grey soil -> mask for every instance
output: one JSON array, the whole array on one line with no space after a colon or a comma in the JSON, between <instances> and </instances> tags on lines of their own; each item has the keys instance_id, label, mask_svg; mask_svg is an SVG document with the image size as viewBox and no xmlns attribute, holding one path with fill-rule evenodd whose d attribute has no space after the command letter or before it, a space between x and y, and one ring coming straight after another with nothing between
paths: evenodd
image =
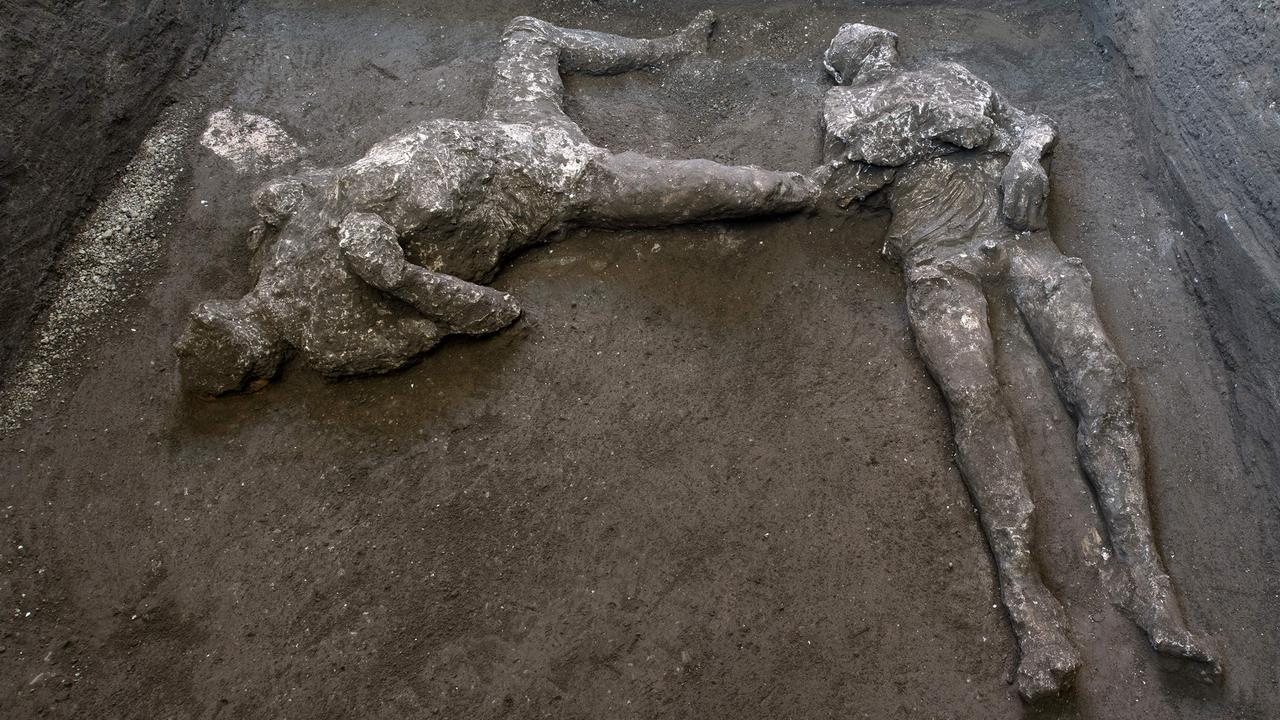
<instances>
[{"instance_id":1,"label":"grey soil","mask_svg":"<svg viewBox=\"0 0 1280 720\"><path fill-rule=\"evenodd\" d=\"M1075 464L1073 430L1025 333L998 307L1004 377L1028 454L1046 581L1064 604L1085 664L1071 700L1025 711L1009 681L1017 650L998 599L990 556L953 463L945 410L909 338L898 270L878 256L884 215L715 224L660 231L590 231L521 256L494 284L518 296L526 313L514 327L485 340L449 340L416 366L390 376L328 383L300 366L263 392L209 403L181 397L171 345L196 301L246 292L252 178L193 144L158 268L115 326L85 345L76 380L38 406L24 430L0 440L1 692L11 717L282 717L1268 718L1280 702L1273 490L1240 470L1225 401L1226 386L1197 307L1175 266L1179 224L1146 178L1119 89L1078 11L1052 2L909 4L870 9L788 3L709 3L722 17L709 54L656 72L568 80L568 110L595 142L611 149L796 170L817 163L822 50L840 23L859 20L898 30L907 56L956 58L1021 106L1059 119L1062 140L1054 154L1051 229L1065 252L1085 259L1103 319L1130 369L1147 440L1156 531L1191 623L1220 643L1227 678L1210 688L1165 669L1104 592L1108 561L1090 494ZM478 118L501 27L517 14L642 37L675 30L697 9L682 3L473 3L438 11L418 4L260 1L249 5L184 93L207 114L228 107L275 118L302 144L315 166L349 163L372 144L425 117Z\"/></svg>"}]
</instances>

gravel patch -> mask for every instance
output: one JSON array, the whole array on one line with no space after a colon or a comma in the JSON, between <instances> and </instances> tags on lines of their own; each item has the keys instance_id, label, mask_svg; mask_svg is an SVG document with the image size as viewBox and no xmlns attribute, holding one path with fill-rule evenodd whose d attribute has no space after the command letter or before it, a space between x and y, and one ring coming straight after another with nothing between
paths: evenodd
<instances>
[{"instance_id":1,"label":"gravel patch","mask_svg":"<svg viewBox=\"0 0 1280 720\"><path fill-rule=\"evenodd\" d=\"M105 200L99 204L63 252L59 269L60 278L47 310L36 325L22 356L0 391L0 432L18 429L36 404L46 398L67 376L72 361L95 332L109 325L118 307L136 293L142 273L153 267L160 255L163 239L159 230L159 218L169 199L174 196L195 113L190 106L180 104L167 109L144 139L141 146Z\"/></svg>"}]
</instances>

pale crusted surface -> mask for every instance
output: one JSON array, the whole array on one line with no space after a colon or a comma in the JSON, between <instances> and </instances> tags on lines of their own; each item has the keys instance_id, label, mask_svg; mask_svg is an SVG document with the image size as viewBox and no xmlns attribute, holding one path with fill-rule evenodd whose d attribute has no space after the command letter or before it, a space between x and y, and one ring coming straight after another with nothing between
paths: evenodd
<instances>
[{"instance_id":1,"label":"pale crusted surface","mask_svg":"<svg viewBox=\"0 0 1280 720\"><path fill-rule=\"evenodd\" d=\"M967 152L928 158L898 170L887 192L892 199L893 216L886 237L886 252L908 266L949 261L983 263L983 244L1009 247L1016 243L1016 233L1007 223L1001 211L1000 181L1007 162L1007 155Z\"/></svg>"},{"instance_id":2,"label":"pale crusted surface","mask_svg":"<svg viewBox=\"0 0 1280 720\"><path fill-rule=\"evenodd\" d=\"M291 136L272 119L263 116L227 108L214 112L209 116L207 126L200 139L202 145L231 164L240 172L260 172L296 160L302 152Z\"/></svg>"}]
</instances>

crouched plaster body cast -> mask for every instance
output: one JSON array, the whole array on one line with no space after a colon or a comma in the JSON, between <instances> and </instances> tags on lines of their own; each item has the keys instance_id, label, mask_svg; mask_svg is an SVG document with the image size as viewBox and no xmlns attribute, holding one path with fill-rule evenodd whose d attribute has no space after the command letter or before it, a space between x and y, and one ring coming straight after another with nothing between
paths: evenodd
<instances>
[{"instance_id":1,"label":"crouched plaster body cast","mask_svg":"<svg viewBox=\"0 0 1280 720\"><path fill-rule=\"evenodd\" d=\"M1112 544L1132 581L1130 611L1159 653L1204 662L1217 672L1217 660L1187 628L1153 538L1144 486L1144 462L1126 370L1104 333L1092 300L1089 274L1078 259L1064 256L1044 231L1048 178L1040 160L1056 140L1050 120L1014 109L985 82L953 62L910 71L900 68L896 35L880 28L852 23L841 28L826 54L826 68L839 84L828 93L824 109L828 191L844 206L885 187L892 218L884 250L902 263L907 289L909 318L920 352L949 407L961 469L995 558L1002 595L1022 652L1016 682L1027 700L1060 691L1079 666L1078 654L1066 635L1064 610L1042 582L1032 555L1032 509L1016 438L994 374L993 342L988 323L986 291L1006 287L1052 371L1058 391L1076 420L1080 464L1093 485Z\"/></svg>"},{"instance_id":2,"label":"crouched plaster body cast","mask_svg":"<svg viewBox=\"0 0 1280 720\"><path fill-rule=\"evenodd\" d=\"M593 145L563 111L561 71L609 74L651 66L705 49L715 16L705 11L680 33L656 39L636 39L557 27L533 18L516 18L507 29L483 121L432 120L376 145L364 157L345 167L307 172L268 183L253 198L262 221L250 236L258 275L255 289L236 302L212 301L198 305L176 347L187 386L203 394L221 394L269 381L287 356L296 351L312 367L331 376L391 371L413 360L449 333L485 334L507 327L521 312L512 296L484 286L507 256L574 226L651 226L789 212L811 206L818 187L804 175L722 165L703 160L667 161L627 152L615 154Z\"/></svg>"}]
</instances>

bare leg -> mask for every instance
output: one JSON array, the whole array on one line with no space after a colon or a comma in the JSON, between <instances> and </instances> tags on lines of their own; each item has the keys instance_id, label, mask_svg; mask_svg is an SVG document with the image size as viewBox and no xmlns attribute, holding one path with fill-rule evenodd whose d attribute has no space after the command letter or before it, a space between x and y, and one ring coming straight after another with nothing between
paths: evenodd
<instances>
[{"instance_id":1,"label":"bare leg","mask_svg":"<svg viewBox=\"0 0 1280 720\"><path fill-rule=\"evenodd\" d=\"M1145 486L1145 468L1132 397L1127 384L1126 367L1110 345L1093 304L1090 275L1078 259L1065 257L1055 249L1015 255L1010 268L1015 301L1039 348L1048 361L1060 394L1077 420L1077 441L1081 465L1095 490L1112 544L1133 582L1132 611L1137 623L1146 631L1155 649L1163 654L1209 663L1217 671L1217 660L1205 644L1187 629L1170 580L1154 541Z\"/></svg>"},{"instance_id":2,"label":"bare leg","mask_svg":"<svg viewBox=\"0 0 1280 720\"><path fill-rule=\"evenodd\" d=\"M599 74L613 74L660 64L704 49L714 23L714 15L704 11L685 29L672 35L655 39L637 39L590 31L561 28L533 17L520 17L512 20L504 34L502 53L496 65L494 83L489 96L486 117L506 122L553 122L577 127L562 111L563 86L560 71Z\"/></svg>"},{"instance_id":3,"label":"bare leg","mask_svg":"<svg viewBox=\"0 0 1280 720\"><path fill-rule=\"evenodd\" d=\"M1065 615L1059 603L1042 582L1032 552L1032 503L1023 477L1022 463L1011 421L993 372L994 358L985 297L978 280L953 269L928 266L908 270L908 301L909 317L920 353L947 402L954 431L958 464L977 509L996 564L1002 596L1022 653L1017 676L1018 691L1029 701L1056 693L1068 684L1081 661L1064 631Z\"/></svg>"},{"instance_id":4,"label":"bare leg","mask_svg":"<svg viewBox=\"0 0 1280 720\"><path fill-rule=\"evenodd\" d=\"M705 160L662 160L628 152L595 159L584 177L583 191L578 200L577 219L585 224L603 226L656 226L793 212L810 207L815 202L820 185L800 173L770 171L752 167L729 166Z\"/></svg>"},{"instance_id":5,"label":"bare leg","mask_svg":"<svg viewBox=\"0 0 1280 720\"><path fill-rule=\"evenodd\" d=\"M707 161L667 161L648 158L630 152L594 160L576 202L578 219L588 225L651 226L789 212L810 206L816 199L818 184L797 174L727 166ZM589 31L560 28L532 17L515 18L506 31L486 114L491 118L511 122L555 122L585 140L579 128L563 113L561 71L609 74L655 65L704 49L715 20L711 12L702 12L683 31L658 39L636 39Z\"/></svg>"},{"instance_id":6,"label":"bare leg","mask_svg":"<svg viewBox=\"0 0 1280 720\"><path fill-rule=\"evenodd\" d=\"M429 319L441 325L450 333L483 334L494 332L514 322L521 309L510 295L488 287L468 282L454 276L433 272L407 262L394 229L379 216L369 213L354 213L346 216L339 227L340 245L351 268L365 281L413 306Z\"/></svg>"}]
</instances>

